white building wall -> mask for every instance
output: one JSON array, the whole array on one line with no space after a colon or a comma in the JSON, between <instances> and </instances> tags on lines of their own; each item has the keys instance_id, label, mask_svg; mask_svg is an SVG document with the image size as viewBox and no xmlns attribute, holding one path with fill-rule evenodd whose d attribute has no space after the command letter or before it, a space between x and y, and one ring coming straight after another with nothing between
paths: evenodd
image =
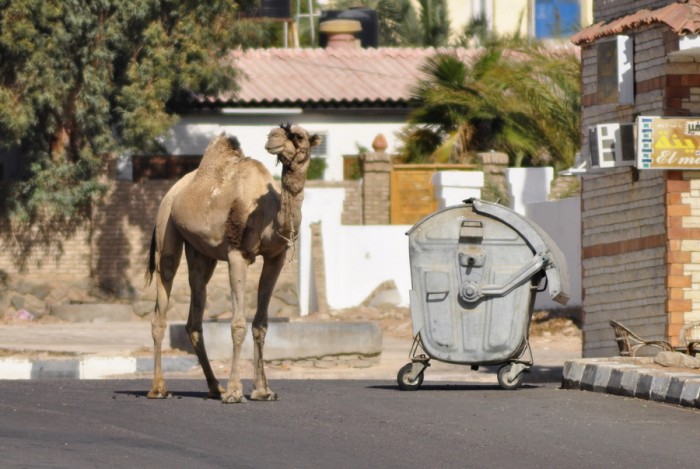
<instances>
[{"instance_id":1,"label":"white building wall","mask_svg":"<svg viewBox=\"0 0 700 469\"><path fill-rule=\"evenodd\" d=\"M522 215L526 215L526 204L546 201L550 192L550 188L554 175L554 171L552 167L535 167L531 168L508 168L506 171L506 178L508 183L510 196L510 208Z\"/></svg>"},{"instance_id":2,"label":"white building wall","mask_svg":"<svg viewBox=\"0 0 700 469\"><path fill-rule=\"evenodd\" d=\"M396 134L404 125L404 116L391 115L387 116L366 114L360 115L340 116L321 114L304 114L289 112L252 115L248 114L204 114L183 116L163 141L168 152L175 155L201 155L212 138L224 132L237 137L241 143L244 153L262 161L274 175L279 175L281 170L276 164L276 158L265 151L264 147L269 131L280 124L289 122L300 125L311 133L324 133L326 137L327 159L327 168L324 176L324 180L337 181L343 180L343 155L358 155L360 147L371 150L372 141L380 133L384 135L389 146L387 151L391 153L396 150L398 142Z\"/></svg>"}]
</instances>

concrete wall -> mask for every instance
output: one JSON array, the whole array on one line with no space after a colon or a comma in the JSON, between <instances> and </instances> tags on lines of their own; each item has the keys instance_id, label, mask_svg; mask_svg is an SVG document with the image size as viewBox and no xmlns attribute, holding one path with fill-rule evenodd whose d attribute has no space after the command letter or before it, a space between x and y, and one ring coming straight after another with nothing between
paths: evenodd
<instances>
[{"instance_id":1,"label":"concrete wall","mask_svg":"<svg viewBox=\"0 0 700 469\"><path fill-rule=\"evenodd\" d=\"M564 199L526 204L524 215L533 221L548 234L564 254L566 260L570 283L570 299L567 307L581 306L582 302L581 273L581 215L580 206L581 202L579 197L571 197ZM535 309L555 309L563 306L553 301L546 291L536 294Z\"/></svg>"}]
</instances>

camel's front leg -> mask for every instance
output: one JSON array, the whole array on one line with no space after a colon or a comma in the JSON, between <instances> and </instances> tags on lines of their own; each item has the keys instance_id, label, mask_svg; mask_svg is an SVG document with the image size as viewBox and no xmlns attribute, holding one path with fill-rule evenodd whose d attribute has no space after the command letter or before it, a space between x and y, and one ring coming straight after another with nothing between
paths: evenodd
<instances>
[{"instance_id":1,"label":"camel's front leg","mask_svg":"<svg viewBox=\"0 0 700 469\"><path fill-rule=\"evenodd\" d=\"M233 346L233 350L230 375L226 391L222 396L222 403L232 403L245 402L246 400L243 394L240 376L240 356L247 329L245 317L245 295L247 262L238 251L231 251L228 256L229 277L232 296L232 305L233 315L231 327Z\"/></svg>"},{"instance_id":2,"label":"camel's front leg","mask_svg":"<svg viewBox=\"0 0 700 469\"><path fill-rule=\"evenodd\" d=\"M265 260L260 279L258 289L258 304L252 328L254 343L254 353L255 387L251 395L251 399L256 400L278 400L278 395L269 389L264 369L263 351L268 325L268 309L271 297L278 278L285 261L286 253L282 253L277 257Z\"/></svg>"}]
</instances>

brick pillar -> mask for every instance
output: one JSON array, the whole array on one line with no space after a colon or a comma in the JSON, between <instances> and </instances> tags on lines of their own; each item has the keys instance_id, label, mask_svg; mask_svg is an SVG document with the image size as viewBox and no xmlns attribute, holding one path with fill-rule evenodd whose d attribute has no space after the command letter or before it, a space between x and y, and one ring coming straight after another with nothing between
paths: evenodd
<instances>
[{"instance_id":1,"label":"brick pillar","mask_svg":"<svg viewBox=\"0 0 700 469\"><path fill-rule=\"evenodd\" d=\"M700 250L700 205L696 195L700 190L700 180L694 171L669 171L667 175L666 190L666 218L668 237L667 260L667 334L674 345L679 345L678 335L683 325L700 319L700 291L697 287L700 283L700 258L697 254Z\"/></svg>"},{"instance_id":2,"label":"brick pillar","mask_svg":"<svg viewBox=\"0 0 700 469\"><path fill-rule=\"evenodd\" d=\"M484 152L477 155L482 164L482 170L484 173L484 186L482 190L482 198L489 201L498 202L509 207L509 191L505 173L509 163L507 154L498 152Z\"/></svg>"},{"instance_id":3,"label":"brick pillar","mask_svg":"<svg viewBox=\"0 0 700 469\"><path fill-rule=\"evenodd\" d=\"M383 135L379 133L372 143L374 152L368 152L361 155L361 161L363 181L362 189L363 217L363 224L370 225L377 225L390 224L390 217L391 205L390 194L391 162L390 154L386 153L387 143Z\"/></svg>"}]
</instances>

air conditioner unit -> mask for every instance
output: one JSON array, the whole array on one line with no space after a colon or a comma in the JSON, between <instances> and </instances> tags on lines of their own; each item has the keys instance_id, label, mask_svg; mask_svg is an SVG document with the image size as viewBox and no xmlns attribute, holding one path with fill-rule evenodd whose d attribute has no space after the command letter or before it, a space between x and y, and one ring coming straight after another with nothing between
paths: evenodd
<instances>
[{"instance_id":1,"label":"air conditioner unit","mask_svg":"<svg viewBox=\"0 0 700 469\"><path fill-rule=\"evenodd\" d=\"M623 124L613 123L596 125L589 128L590 168L608 168L624 166L633 166L635 163L635 151L634 124L630 123Z\"/></svg>"}]
</instances>

